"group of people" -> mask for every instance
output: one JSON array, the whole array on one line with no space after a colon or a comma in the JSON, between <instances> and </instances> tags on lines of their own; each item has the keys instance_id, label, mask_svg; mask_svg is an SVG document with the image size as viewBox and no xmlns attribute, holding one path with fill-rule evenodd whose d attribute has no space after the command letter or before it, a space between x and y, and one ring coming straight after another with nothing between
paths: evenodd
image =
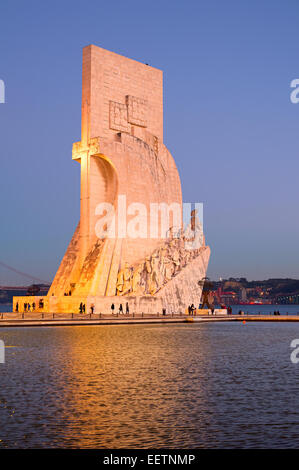
<instances>
[{"instance_id":1,"label":"group of people","mask_svg":"<svg viewBox=\"0 0 299 470\"><path fill-rule=\"evenodd\" d=\"M124 314L129 315L130 311L129 310L129 306L128 302L126 302L125 307L125 313L124 311L122 303L119 305L118 314ZM115 307L114 303L112 303L111 308L112 316L114 313Z\"/></svg>"},{"instance_id":2,"label":"group of people","mask_svg":"<svg viewBox=\"0 0 299 470\"><path fill-rule=\"evenodd\" d=\"M188 306L188 315L195 316L196 316L197 312L197 310L199 310L203 308L203 307L204 306L199 304L198 309L195 307L193 303L192 304ZM214 314L214 310L215 310L213 306L212 308L210 308L212 314Z\"/></svg>"},{"instance_id":3,"label":"group of people","mask_svg":"<svg viewBox=\"0 0 299 470\"><path fill-rule=\"evenodd\" d=\"M188 306L188 314L191 315L196 315L196 308L193 303L192 304Z\"/></svg>"},{"instance_id":4,"label":"group of people","mask_svg":"<svg viewBox=\"0 0 299 470\"><path fill-rule=\"evenodd\" d=\"M34 312L36 309L36 303L34 302L32 302L32 306L29 302L25 302L23 306L23 307L23 312L30 312L30 311ZM15 312L17 312L22 311L22 306L21 306L18 301L15 306ZM40 299L38 304L38 308L41 309L45 308L44 307L44 303L43 299Z\"/></svg>"},{"instance_id":5,"label":"group of people","mask_svg":"<svg viewBox=\"0 0 299 470\"><path fill-rule=\"evenodd\" d=\"M82 302L81 301L79 308L79 312L80 314L84 314L86 311L86 305ZM90 309L90 313L93 314L95 309L95 308L94 304L91 304Z\"/></svg>"},{"instance_id":6,"label":"group of people","mask_svg":"<svg viewBox=\"0 0 299 470\"><path fill-rule=\"evenodd\" d=\"M80 314L85 313L86 309L85 303L84 305L81 301L79 308L79 312L82 313Z\"/></svg>"},{"instance_id":7,"label":"group of people","mask_svg":"<svg viewBox=\"0 0 299 470\"><path fill-rule=\"evenodd\" d=\"M118 311L116 314L124 314L129 315L130 311L128 302L127 301L124 308L122 304L119 305L119 307ZM86 311L86 305L82 302L81 301L79 308L79 310L80 314L84 314ZM94 314L95 308L94 304L91 304L90 309L90 313L93 314ZM112 302L111 309L112 314L115 314L115 307L114 302L113 304Z\"/></svg>"},{"instance_id":8,"label":"group of people","mask_svg":"<svg viewBox=\"0 0 299 470\"><path fill-rule=\"evenodd\" d=\"M195 316L196 316L197 312L197 310L200 310L202 308L200 304L199 303L198 309L195 307L193 303L192 304L188 306L188 315ZM212 314L214 310L215 309L212 309Z\"/></svg>"},{"instance_id":9,"label":"group of people","mask_svg":"<svg viewBox=\"0 0 299 470\"><path fill-rule=\"evenodd\" d=\"M31 312L35 311L36 305L34 301L32 304L32 307L31 304L29 303L24 303L24 312L28 312L33 311ZM19 303L17 302L16 304L15 311L18 312L19 312ZM32 308L32 311L31 309Z\"/></svg>"}]
</instances>

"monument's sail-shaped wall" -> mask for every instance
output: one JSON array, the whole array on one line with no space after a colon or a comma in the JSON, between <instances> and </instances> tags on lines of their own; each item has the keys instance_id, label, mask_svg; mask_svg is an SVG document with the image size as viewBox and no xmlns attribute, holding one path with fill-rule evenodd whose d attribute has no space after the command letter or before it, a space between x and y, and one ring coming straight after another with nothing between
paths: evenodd
<instances>
[{"instance_id":1,"label":"monument's sail-shaped wall","mask_svg":"<svg viewBox=\"0 0 299 470\"><path fill-rule=\"evenodd\" d=\"M47 298L43 299L43 309L62 312L77 312L81 302L86 305L86 311L92 305L97 312L110 312L111 303L128 303L131 310L157 312L163 308L174 311L183 311L190 303L199 304L202 289L197 282L205 276L210 250L202 243L194 249L187 249L182 227L182 197L179 175L173 158L163 142L163 80L162 71L92 45L83 49L81 141L73 144L73 157L81 166L81 198L80 221L51 286ZM181 220L165 231L165 225L161 217L150 219L153 207L175 207ZM139 227L131 226L137 213ZM109 208L113 208L114 219L108 218ZM108 229L115 229L111 236Z\"/></svg>"}]
</instances>

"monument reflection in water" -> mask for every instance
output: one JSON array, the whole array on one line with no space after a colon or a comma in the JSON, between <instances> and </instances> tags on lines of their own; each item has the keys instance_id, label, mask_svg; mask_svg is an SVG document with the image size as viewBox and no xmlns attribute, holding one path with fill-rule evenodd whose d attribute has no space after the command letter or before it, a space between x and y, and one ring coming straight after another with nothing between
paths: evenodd
<instances>
[{"instance_id":1,"label":"monument reflection in water","mask_svg":"<svg viewBox=\"0 0 299 470\"><path fill-rule=\"evenodd\" d=\"M1 425L0 434L0 448L57 448L217 448L273 448L298 447L299 423L298 366L290 361L290 339L299 337L299 325L295 323L267 323L207 322L189 324L85 326L42 328L1 328L1 336L7 346L17 346L6 348L6 363L1 365L0 410Z\"/></svg>"},{"instance_id":2,"label":"monument reflection in water","mask_svg":"<svg viewBox=\"0 0 299 470\"><path fill-rule=\"evenodd\" d=\"M191 238L185 235L183 228L181 183L178 172L173 158L163 142L163 86L162 71L92 45L83 49L82 110L81 141L73 144L73 159L81 164L81 206L80 220L52 284L47 297L14 298L14 307L22 311L25 303L34 304L35 311L68 312L79 312L79 304L84 304L86 311L110 313L111 303L127 305L130 311L150 313L160 312L164 309L169 312L184 312L189 304L199 305L202 286L197 282L205 276L210 253L210 248L206 246L195 212L187 230ZM108 216L109 208L113 208L113 217ZM189 247L193 237L197 244Z\"/></svg>"}]
</instances>

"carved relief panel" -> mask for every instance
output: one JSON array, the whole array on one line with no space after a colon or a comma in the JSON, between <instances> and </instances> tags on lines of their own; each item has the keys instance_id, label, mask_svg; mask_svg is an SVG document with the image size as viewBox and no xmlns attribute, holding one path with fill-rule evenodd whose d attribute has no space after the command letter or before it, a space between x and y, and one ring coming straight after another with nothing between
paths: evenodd
<instances>
[{"instance_id":1,"label":"carved relief panel","mask_svg":"<svg viewBox=\"0 0 299 470\"><path fill-rule=\"evenodd\" d=\"M110 109L109 108L110 122L110 128L114 130L125 132L129 132L130 131L130 127L128 121L128 115L127 106L124 104L116 102L110 101L109 105Z\"/></svg>"},{"instance_id":2,"label":"carved relief panel","mask_svg":"<svg viewBox=\"0 0 299 470\"><path fill-rule=\"evenodd\" d=\"M146 127L147 125L147 101L130 95L127 95L126 99L128 111L128 121L132 124L137 125L142 127Z\"/></svg>"},{"instance_id":3,"label":"carved relief panel","mask_svg":"<svg viewBox=\"0 0 299 470\"><path fill-rule=\"evenodd\" d=\"M126 104L124 104L112 101L109 102L109 110L110 128L114 130L125 132L130 132L130 124L137 126L143 127L147 127L147 110L148 104L146 100L142 99L130 95L126 95Z\"/></svg>"}]
</instances>

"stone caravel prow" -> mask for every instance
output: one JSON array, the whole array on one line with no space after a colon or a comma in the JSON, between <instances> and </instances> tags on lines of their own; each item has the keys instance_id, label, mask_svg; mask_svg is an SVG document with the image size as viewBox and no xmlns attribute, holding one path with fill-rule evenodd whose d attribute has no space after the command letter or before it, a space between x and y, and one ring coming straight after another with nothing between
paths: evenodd
<instances>
[{"instance_id":1,"label":"stone caravel prow","mask_svg":"<svg viewBox=\"0 0 299 470\"><path fill-rule=\"evenodd\" d=\"M46 297L26 298L26 302L35 303L35 309L54 312L79 312L79 305L84 305L86 312L110 313L112 303L118 310L119 304L128 305L129 311L152 313L165 311L177 313L182 312L191 304L198 305L201 297L201 279L205 276L210 253L202 238L201 246L192 250L186 249L182 217L180 224L164 233L162 220L158 219L155 237L150 231L148 218L154 205L177 206L182 211L182 195L179 175L173 158L163 142L163 76L161 70L92 45L83 49L81 141L73 144L73 159L81 164L81 194L80 221L77 227ZM103 203L113 208L116 223L114 236L99 237L96 228L104 213L99 210ZM118 221L133 218L132 207L136 209L140 204L144 209L138 220L146 227L146 236L131 237ZM14 298L14 309L17 301L21 312L23 303L22 298Z\"/></svg>"}]
</instances>

